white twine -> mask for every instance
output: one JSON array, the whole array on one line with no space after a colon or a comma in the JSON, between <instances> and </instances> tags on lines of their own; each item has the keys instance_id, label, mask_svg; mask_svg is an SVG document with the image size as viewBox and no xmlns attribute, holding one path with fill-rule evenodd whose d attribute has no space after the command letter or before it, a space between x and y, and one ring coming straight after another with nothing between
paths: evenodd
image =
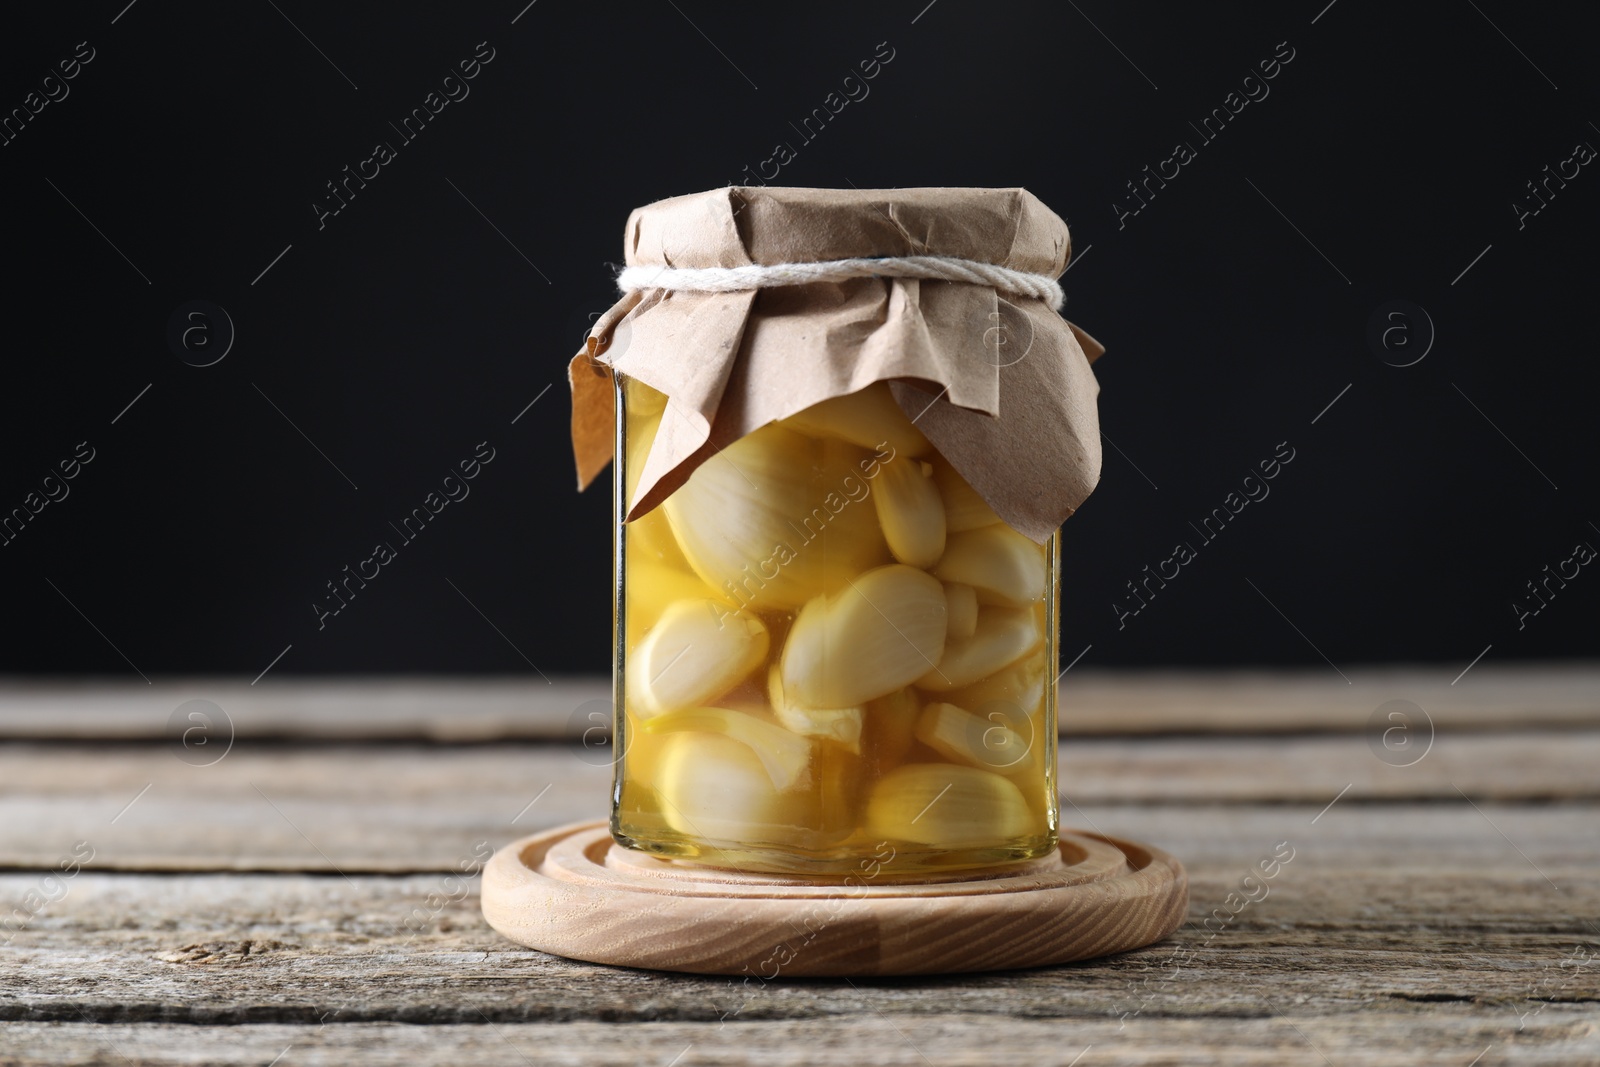
<instances>
[{"instance_id":1,"label":"white twine","mask_svg":"<svg viewBox=\"0 0 1600 1067\"><path fill-rule=\"evenodd\" d=\"M837 282L860 277L899 277L961 282L986 286L1015 295L1044 300L1054 310L1059 311L1064 301L1064 293L1055 278L961 258L940 256L873 257L813 262L709 268L627 267L617 275L618 288L624 292L645 289L704 292L734 292L818 282Z\"/></svg>"}]
</instances>

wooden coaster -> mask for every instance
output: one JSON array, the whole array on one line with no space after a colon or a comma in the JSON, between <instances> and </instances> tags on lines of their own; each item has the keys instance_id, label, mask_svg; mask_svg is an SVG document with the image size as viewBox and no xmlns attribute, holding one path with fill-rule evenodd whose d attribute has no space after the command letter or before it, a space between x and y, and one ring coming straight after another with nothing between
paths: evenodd
<instances>
[{"instance_id":1,"label":"wooden coaster","mask_svg":"<svg viewBox=\"0 0 1600 1067\"><path fill-rule=\"evenodd\" d=\"M595 963L693 973L779 977L910 975L1011 969L1064 963L1142 947L1167 936L1183 922L1188 901L1187 876L1179 861L1159 849L1093 834L1065 831L1055 856L992 870L952 873L937 880L891 880L886 874L855 886L697 867L628 850L614 843L604 822L571 824L521 839L498 850L483 870L482 910L491 927L518 943L550 953Z\"/></svg>"}]
</instances>

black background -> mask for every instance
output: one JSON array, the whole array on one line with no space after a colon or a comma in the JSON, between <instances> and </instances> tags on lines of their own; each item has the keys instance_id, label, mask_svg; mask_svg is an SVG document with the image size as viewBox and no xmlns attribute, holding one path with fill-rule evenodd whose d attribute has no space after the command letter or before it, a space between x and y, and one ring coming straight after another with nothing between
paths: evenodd
<instances>
[{"instance_id":1,"label":"black background","mask_svg":"<svg viewBox=\"0 0 1600 1067\"><path fill-rule=\"evenodd\" d=\"M56 7L0 37L0 108L8 113L84 40L96 57L0 154L7 262L0 511L16 507L85 439L96 457L0 554L5 630L0 669L22 673L257 673L291 644L276 672L598 672L608 667L608 490L573 491L564 365L592 315L606 307L628 210L655 199L736 182L786 140L799 150L776 184L1025 186L1071 222L1078 258L1066 278L1068 315L1109 346L1097 368L1108 451L1100 489L1064 531L1063 654L1088 666L1433 661L1451 675L1491 644L1490 660L1593 655L1600 582L1587 568L1521 629L1511 606L1526 582L1600 537L1594 469L1594 234L1600 179L1588 166L1520 228L1512 203L1581 141L1600 146L1591 21L1573 7L1528 9L1503 2L1391 5L1362 0L1214 5L936 1L772 6L676 2L326 5L114 2ZM485 439L497 457L416 542L320 631L312 604ZM1111 603L1285 440L1295 461L1122 630ZM342 212L319 225L313 203L478 47L495 58ZM208 368L185 365L165 340L173 310L197 298L225 307L238 333L227 358ZM1366 340L1374 311L1399 298L1423 307L1437 336L1420 363L1388 366ZM1283 42L1294 58L1209 145L1190 129ZM810 144L791 129L883 42L894 58ZM1182 139L1200 148L1196 159L1122 226L1112 205ZM1410 321L1405 359L1427 347L1427 324Z\"/></svg>"}]
</instances>

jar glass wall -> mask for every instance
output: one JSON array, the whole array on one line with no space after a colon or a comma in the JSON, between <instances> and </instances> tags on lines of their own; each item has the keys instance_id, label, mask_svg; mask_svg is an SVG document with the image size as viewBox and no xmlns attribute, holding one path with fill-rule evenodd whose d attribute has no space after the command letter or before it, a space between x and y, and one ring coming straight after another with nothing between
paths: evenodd
<instances>
[{"instance_id":1,"label":"jar glass wall","mask_svg":"<svg viewBox=\"0 0 1600 1067\"><path fill-rule=\"evenodd\" d=\"M885 382L824 402L722 447L656 508L627 523L623 515L662 421L678 417L663 394L618 373L616 473L616 775L611 829L619 842L635 849L736 869L827 876L886 868L897 877L1041 857L1055 849L1057 828L1055 671L1059 583L1058 534L1041 546L1005 525L897 407Z\"/></svg>"}]
</instances>

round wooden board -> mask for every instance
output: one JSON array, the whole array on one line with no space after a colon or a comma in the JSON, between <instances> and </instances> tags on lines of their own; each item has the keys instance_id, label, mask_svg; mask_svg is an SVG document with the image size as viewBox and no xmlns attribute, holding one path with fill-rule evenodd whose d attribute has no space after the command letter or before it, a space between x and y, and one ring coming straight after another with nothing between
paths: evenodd
<instances>
[{"instance_id":1,"label":"round wooden board","mask_svg":"<svg viewBox=\"0 0 1600 1067\"><path fill-rule=\"evenodd\" d=\"M762 977L874 976L986 971L1058 964L1142 947L1167 936L1183 923L1188 901L1187 875L1175 857L1152 847L1082 832L1063 832L1057 855L993 870L960 872L937 880L892 880L885 874L850 885L696 867L631 851L615 844L605 823L571 824L518 840L498 850L483 870L482 910L491 927L518 943L550 953L595 963L693 973Z\"/></svg>"}]
</instances>

